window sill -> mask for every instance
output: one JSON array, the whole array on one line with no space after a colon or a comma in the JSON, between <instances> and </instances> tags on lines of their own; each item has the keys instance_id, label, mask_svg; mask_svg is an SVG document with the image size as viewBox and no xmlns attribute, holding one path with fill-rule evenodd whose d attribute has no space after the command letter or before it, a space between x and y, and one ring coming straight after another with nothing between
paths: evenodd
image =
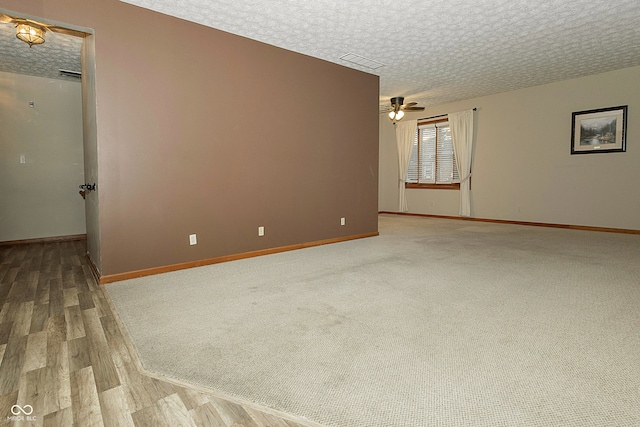
<instances>
[{"instance_id":1,"label":"window sill","mask_svg":"<svg viewBox=\"0 0 640 427\"><path fill-rule=\"evenodd\" d=\"M460 190L460 183L446 184L425 184L409 183L405 183L405 188L410 189L436 189L455 190Z\"/></svg>"}]
</instances>

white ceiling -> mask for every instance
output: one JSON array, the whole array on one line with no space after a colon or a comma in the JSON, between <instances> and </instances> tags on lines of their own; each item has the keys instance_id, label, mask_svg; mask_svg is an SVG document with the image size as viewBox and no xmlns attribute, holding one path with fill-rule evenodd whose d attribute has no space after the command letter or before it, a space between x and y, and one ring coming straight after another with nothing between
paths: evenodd
<instances>
[{"instance_id":1,"label":"white ceiling","mask_svg":"<svg viewBox=\"0 0 640 427\"><path fill-rule=\"evenodd\" d=\"M405 102L417 101L426 106L440 104L634 66L640 65L640 0L399 0L393 1L367 0L215 0L125 0L132 4L371 73L380 76L380 103L386 106L392 96L406 96ZM349 52L385 65L374 70L339 59ZM48 39L45 45L31 48L22 42L21 58L50 43ZM4 64L6 54L5 30L0 35L0 54Z\"/></svg>"}]
</instances>

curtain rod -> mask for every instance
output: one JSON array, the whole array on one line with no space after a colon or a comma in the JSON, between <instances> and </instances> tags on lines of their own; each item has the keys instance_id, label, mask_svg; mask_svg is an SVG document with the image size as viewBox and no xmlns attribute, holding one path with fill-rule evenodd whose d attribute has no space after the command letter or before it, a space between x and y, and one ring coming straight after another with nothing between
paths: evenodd
<instances>
[{"instance_id":1,"label":"curtain rod","mask_svg":"<svg viewBox=\"0 0 640 427\"><path fill-rule=\"evenodd\" d=\"M429 117L416 119L419 121L424 120L428 120L443 117L445 117L449 114L443 114L439 115ZM473 111L477 111L477 108L475 107L474 106Z\"/></svg>"}]
</instances>

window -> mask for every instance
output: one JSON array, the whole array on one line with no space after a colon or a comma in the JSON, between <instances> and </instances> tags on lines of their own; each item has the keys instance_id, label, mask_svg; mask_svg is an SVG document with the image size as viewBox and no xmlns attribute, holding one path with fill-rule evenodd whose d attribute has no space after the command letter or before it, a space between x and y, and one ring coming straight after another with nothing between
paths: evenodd
<instances>
[{"instance_id":1,"label":"window","mask_svg":"<svg viewBox=\"0 0 640 427\"><path fill-rule=\"evenodd\" d=\"M459 178L448 121L441 120L429 122L419 123L415 137L406 180L406 188L459 188Z\"/></svg>"}]
</instances>

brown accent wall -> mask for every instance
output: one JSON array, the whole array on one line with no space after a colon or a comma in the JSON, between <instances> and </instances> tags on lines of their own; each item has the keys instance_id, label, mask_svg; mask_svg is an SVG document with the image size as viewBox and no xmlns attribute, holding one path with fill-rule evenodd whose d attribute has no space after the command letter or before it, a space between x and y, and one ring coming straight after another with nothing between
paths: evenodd
<instances>
[{"instance_id":1,"label":"brown accent wall","mask_svg":"<svg viewBox=\"0 0 640 427\"><path fill-rule=\"evenodd\" d=\"M103 275L113 274L257 250L377 231L378 141L378 77L116 1L45 0L29 2L5 0L6 8L95 30L97 155L99 218L99 266ZM190 247L188 234L197 233L198 244ZM257 226L265 226L265 237L257 237ZM340 226L340 217L346 217L346 226Z\"/></svg>"}]
</instances>

